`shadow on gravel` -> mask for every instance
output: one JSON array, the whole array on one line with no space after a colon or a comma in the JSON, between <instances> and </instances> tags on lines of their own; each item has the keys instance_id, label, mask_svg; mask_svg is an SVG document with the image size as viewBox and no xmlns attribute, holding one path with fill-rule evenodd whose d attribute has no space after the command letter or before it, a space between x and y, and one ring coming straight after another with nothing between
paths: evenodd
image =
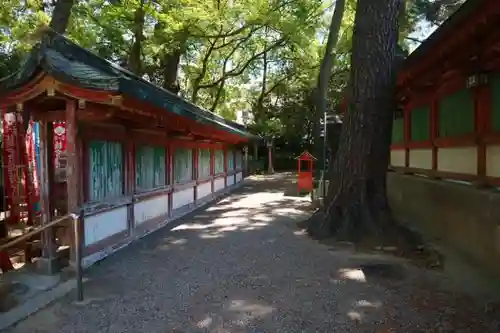
<instances>
[{"instance_id":1,"label":"shadow on gravel","mask_svg":"<svg viewBox=\"0 0 500 333\"><path fill-rule=\"evenodd\" d=\"M23 322L9 332L117 332L177 333L192 332L226 333L251 332L403 332L458 332L465 327L452 321L465 314L459 310L449 313L449 303L438 304L423 314L414 303L415 290L408 288L403 279L381 267L365 265L353 261L346 251L329 252L327 247L311 240L296 228L296 223L311 215L310 202L305 198L286 196L295 185L293 174L255 177L241 188L216 203L186 216L170 225L170 230L162 229L129 246L92 267L86 272L89 282L85 284L85 302L81 304L74 303L72 294ZM481 323L466 332L491 332L489 318L478 317ZM436 330L436 324L451 321L453 330Z\"/></svg>"}]
</instances>

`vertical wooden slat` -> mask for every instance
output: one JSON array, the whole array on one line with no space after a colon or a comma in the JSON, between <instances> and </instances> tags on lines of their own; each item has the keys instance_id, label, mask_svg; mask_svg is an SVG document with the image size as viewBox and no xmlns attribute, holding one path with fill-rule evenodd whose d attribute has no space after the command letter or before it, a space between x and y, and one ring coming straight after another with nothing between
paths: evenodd
<instances>
[{"instance_id":1,"label":"vertical wooden slat","mask_svg":"<svg viewBox=\"0 0 500 333\"><path fill-rule=\"evenodd\" d=\"M167 152L167 159L168 163L167 168L167 177L168 183L172 188L173 189L173 171L174 173L173 166L173 153L175 148L173 143L169 143L168 145ZM172 215L172 207L174 191L172 190L169 194L168 197L168 214L170 218Z\"/></svg>"},{"instance_id":2,"label":"vertical wooden slat","mask_svg":"<svg viewBox=\"0 0 500 333\"><path fill-rule=\"evenodd\" d=\"M438 100L436 94L431 101L430 122L430 139L432 143L432 170L437 172L437 164L438 152L435 140L437 139L438 135Z\"/></svg>"},{"instance_id":3,"label":"vertical wooden slat","mask_svg":"<svg viewBox=\"0 0 500 333\"><path fill-rule=\"evenodd\" d=\"M82 141L82 154L83 152L82 161L83 159L82 166L83 170L82 174L83 184L83 201L86 202L90 200L90 165L90 154L88 141L84 138Z\"/></svg>"},{"instance_id":4,"label":"vertical wooden slat","mask_svg":"<svg viewBox=\"0 0 500 333\"><path fill-rule=\"evenodd\" d=\"M192 160L193 180L197 181L199 178L198 162L199 156L199 152L200 152L199 148L193 148L192 151L193 156ZM197 198L197 188L198 186L196 182L193 191L193 199L196 204Z\"/></svg>"},{"instance_id":5,"label":"vertical wooden slat","mask_svg":"<svg viewBox=\"0 0 500 333\"><path fill-rule=\"evenodd\" d=\"M211 185L211 191L213 194L214 190L214 182L215 176L214 178L215 170L215 152L214 148L210 148L210 167Z\"/></svg>"},{"instance_id":6,"label":"vertical wooden slat","mask_svg":"<svg viewBox=\"0 0 500 333\"><path fill-rule=\"evenodd\" d=\"M135 192L135 183L136 185L135 176L136 169L135 156L135 147L134 143L132 139L132 135L128 135L124 147L125 162L124 164L125 168L124 172L125 178L125 195L132 197ZM129 234L132 233L135 226L134 205L134 201L133 199L127 208L128 212L128 230Z\"/></svg>"},{"instance_id":7,"label":"vertical wooden slat","mask_svg":"<svg viewBox=\"0 0 500 333\"><path fill-rule=\"evenodd\" d=\"M407 147L408 144L411 140L411 128L410 113L410 109L409 107L405 107L403 114L404 114L404 133L405 153L405 167L408 168L409 166L409 150Z\"/></svg>"},{"instance_id":8,"label":"vertical wooden slat","mask_svg":"<svg viewBox=\"0 0 500 333\"><path fill-rule=\"evenodd\" d=\"M492 97L491 86L487 85L482 85L474 90L475 120L475 133L478 138L477 142L478 146L477 157L477 169L478 181L476 185L481 186L486 186L487 164L487 146L483 139L490 129L492 107Z\"/></svg>"},{"instance_id":9,"label":"vertical wooden slat","mask_svg":"<svg viewBox=\"0 0 500 333\"><path fill-rule=\"evenodd\" d=\"M224 186L227 187L227 177L228 167L227 158L228 154L227 147L224 147L223 153L224 173Z\"/></svg>"}]
</instances>

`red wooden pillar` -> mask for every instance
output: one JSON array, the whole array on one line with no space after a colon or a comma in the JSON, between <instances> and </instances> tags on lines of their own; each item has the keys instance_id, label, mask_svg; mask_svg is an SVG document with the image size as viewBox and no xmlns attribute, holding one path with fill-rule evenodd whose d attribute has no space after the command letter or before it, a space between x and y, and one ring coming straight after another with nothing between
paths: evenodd
<instances>
[{"instance_id":1,"label":"red wooden pillar","mask_svg":"<svg viewBox=\"0 0 500 333\"><path fill-rule=\"evenodd\" d=\"M193 180L195 180L195 187L193 192L194 192L194 201L196 204L197 198L197 192L198 184L197 182L199 178L198 165L199 153L199 149L200 148L196 147L192 149L193 155Z\"/></svg>"},{"instance_id":2,"label":"red wooden pillar","mask_svg":"<svg viewBox=\"0 0 500 333\"><path fill-rule=\"evenodd\" d=\"M487 147L484 139L486 134L490 132L491 126L490 122L491 118L492 94L490 85L481 85L475 89L474 94L475 116L475 132L477 139L477 169L478 181L477 185L482 186L486 185L487 181L486 177L487 171L486 161L487 157Z\"/></svg>"},{"instance_id":3,"label":"red wooden pillar","mask_svg":"<svg viewBox=\"0 0 500 333\"><path fill-rule=\"evenodd\" d=\"M210 167L211 185L211 191L213 194L214 190L214 182L215 176L214 178L215 172L215 150L214 148L210 148Z\"/></svg>"},{"instance_id":4,"label":"red wooden pillar","mask_svg":"<svg viewBox=\"0 0 500 333\"><path fill-rule=\"evenodd\" d=\"M174 179L173 175L174 171L173 165L174 145L171 143L169 143L167 149L167 155L166 160L167 158L166 178L167 182L171 189L169 194L168 197L168 216L171 217L172 215L173 200L174 190Z\"/></svg>"},{"instance_id":5,"label":"red wooden pillar","mask_svg":"<svg viewBox=\"0 0 500 333\"><path fill-rule=\"evenodd\" d=\"M407 105L403 110L404 134L405 156L405 168L409 168L409 150L408 145L411 141L411 116L410 109Z\"/></svg>"},{"instance_id":6,"label":"red wooden pillar","mask_svg":"<svg viewBox=\"0 0 500 333\"><path fill-rule=\"evenodd\" d=\"M53 127L49 125L48 121L43 120L39 121L40 137L40 166L39 170L40 184L39 182L40 193L41 225L49 223L51 218L51 192L53 189L52 182L50 177L55 175L51 170L53 167L53 161L51 151L53 148L52 136L50 131L53 131ZM42 243L42 257L37 262L38 269L48 274L52 274L56 272L58 268L56 262L56 252L54 236L52 230L53 229L47 229L42 235L41 239Z\"/></svg>"},{"instance_id":7,"label":"red wooden pillar","mask_svg":"<svg viewBox=\"0 0 500 333\"><path fill-rule=\"evenodd\" d=\"M225 185L223 186L227 187L227 173L228 169L227 160L227 147L224 147L223 153L224 159L224 181Z\"/></svg>"},{"instance_id":8,"label":"red wooden pillar","mask_svg":"<svg viewBox=\"0 0 500 333\"><path fill-rule=\"evenodd\" d=\"M434 175L437 170L438 149L436 145L436 140L438 137L438 100L436 95L434 95L431 101L430 110L430 138L432 145L432 170Z\"/></svg>"},{"instance_id":9,"label":"red wooden pillar","mask_svg":"<svg viewBox=\"0 0 500 333\"><path fill-rule=\"evenodd\" d=\"M135 192L136 167L135 165L136 153L136 149L135 144L133 140L133 136L130 132L126 137L124 150L125 162L125 173L126 177L125 182L125 191L126 195L132 198L131 203L127 206L128 212L128 230L130 234L135 226L134 203L133 196Z\"/></svg>"},{"instance_id":10,"label":"red wooden pillar","mask_svg":"<svg viewBox=\"0 0 500 333\"><path fill-rule=\"evenodd\" d=\"M78 133L77 131L78 127L76 113L76 101L72 100L66 100L66 151L67 161L66 172L67 178L66 182L67 188L67 209L68 213L78 213L78 202L80 183L79 185L80 173L79 162L77 151L77 141ZM67 238L70 242L71 249L71 260L73 263L75 258L74 245L74 241L73 228L70 227L66 229L68 233Z\"/></svg>"}]
</instances>

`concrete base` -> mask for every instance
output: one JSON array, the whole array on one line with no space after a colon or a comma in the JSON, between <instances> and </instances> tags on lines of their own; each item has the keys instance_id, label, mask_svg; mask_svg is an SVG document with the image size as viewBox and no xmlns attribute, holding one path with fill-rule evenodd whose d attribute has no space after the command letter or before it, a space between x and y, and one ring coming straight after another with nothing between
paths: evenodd
<instances>
[{"instance_id":1,"label":"concrete base","mask_svg":"<svg viewBox=\"0 0 500 333\"><path fill-rule=\"evenodd\" d=\"M50 258L39 258L36 263L37 272L41 274L48 275L54 275L60 272L62 268L60 263L57 257L52 257Z\"/></svg>"}]
</instances>

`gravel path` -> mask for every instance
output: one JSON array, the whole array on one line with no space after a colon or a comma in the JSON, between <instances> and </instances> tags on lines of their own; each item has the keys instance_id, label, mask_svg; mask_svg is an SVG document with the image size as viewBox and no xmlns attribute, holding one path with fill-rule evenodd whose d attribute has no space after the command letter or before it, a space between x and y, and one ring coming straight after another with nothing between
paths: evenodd
<instances>
[{"instance_id":1,"label":"gravel path","mask_svg":"<svg viewBox=\"0 0 500 333\"><path fill-rule=\"evenodd\" d=\"M121 251L91 268L87 274L90 280L85 285L86 301L82 304L73 303L72 295L62 299L11 329L10 333L39 332L135 332L139 333L198 332L253 332L257 333L330 332L497 332L489 315L478 314L478 326L463 327L454 319L474 316L468 307L463 309L458 305L459 297L446 294L434 302L435 292L429 290L427 295L414 282L420 279L418 274L409 279L367 278L354 268L352 257L341 251L334 252L301 234L294 227L296 221L308 215L301 208L308 206L304 198L284 196L286 177L282 175L253 178L242 188L218 203L183 219L182 224L172 230L162 230Z\"/></svg>"}]
</instances>

